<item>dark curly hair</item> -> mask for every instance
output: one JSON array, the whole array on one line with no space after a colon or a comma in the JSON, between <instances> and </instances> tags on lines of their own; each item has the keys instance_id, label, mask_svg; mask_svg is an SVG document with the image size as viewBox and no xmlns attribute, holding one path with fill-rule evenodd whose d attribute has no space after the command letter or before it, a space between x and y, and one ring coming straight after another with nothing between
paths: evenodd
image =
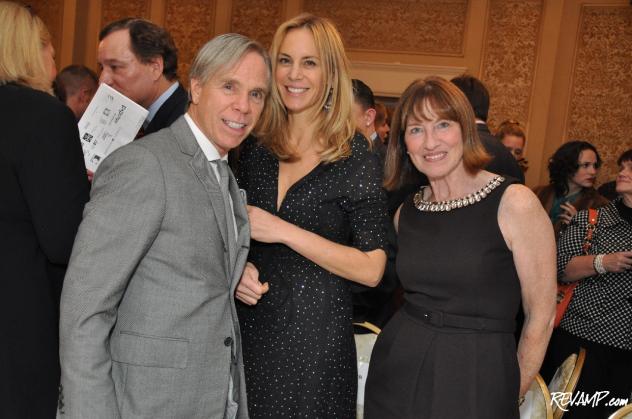
<instances>
[{"instance_id":1,"label":"dark curly hair","mask_svg":"<svg viewBox=\"0 0 632 419\"><path fill-rule=\"evenodd\" d=\"M594 145L585 141L570 141L560 146L549 160L548 168L549 172L550 182L553 186L555 190L555 195L559 197L567 194L569 190L568 183L569 179L576 173L579 167L578 162L581 152L585 150L591 150L596 154L597 160L597 167L601 167L602 161Z\"/></svg>"},{"instance_id":2,"label":"dark curly hair","mask_svg":"<svg viewBox=\"0 0 632 419\"><path fill-rule=\"evenodd\" d=\"M119 30L128 29L130 37L131 50L142 63L148 63L154 58L160 56L163 60L163 74L167 80L172 81L177 78L177 49L171 35L163 28L151 22L144 19L134 18L126 18L112 22L103 28L99 34L99 42L111 33Z\"/></svg>"}]
</instances>

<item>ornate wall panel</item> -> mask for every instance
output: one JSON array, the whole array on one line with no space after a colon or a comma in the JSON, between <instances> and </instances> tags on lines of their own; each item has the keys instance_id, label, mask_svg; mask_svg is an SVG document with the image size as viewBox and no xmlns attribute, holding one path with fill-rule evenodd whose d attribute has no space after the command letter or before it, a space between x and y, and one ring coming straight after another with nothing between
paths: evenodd
<instances>
[{"instance_id":1,"label":"ornate wall panel","mask_svg":"<svg viewBox=\"0 0 632 419\"><path fill-rule=\"evenodd\" d=\"M583 6L578 37L565 139L582 139L593 143L598 149L605 164L599 175L599 182L610 180L616 176L616 160L623 151L632 147L632 119L630 115L632 108L632 82L630 62L630 56L632 49L632 8L628 6L611 7Z\"/></svg>"},{"instance_id":2,"label":"ornate wall panel","mask_svg":"<svg viewBox=\"0 0 632 419\"><path fill-rule=\"evenodd\" d=\"M215 13L215 0L167 0L166 4L165 19L165 28L171 33L178 49L178 74L181 82L188 86L188 70L198 50L202 46L213 37L213 32Z\"/></svg>"},{"instance_id":3,"label":"ornate wall panel","mask_svg":"<svg viewBox=\"0 0 632 419\"><path fill-rule=\"evenodd\" d=\"M495 127L505 119L513 119L525 124L529 119L529 110L537 58L540 28L543 14L543 0L490 0L481 75L490 92L491 101L489 120L490 127Z\"/></svg>"},{"instance_id":4,"label":"ornate wall panel","mask_svg":"<svg viewBox=\"0 0 632 419\"><path fill-rule=\"evenodd\" d=\"M102 16L101 20L102 24L101 27L102 27L113 21L127 17L137 17L148 18L149 10L150 0L139 0L135 1L125 0L104 0L102 3Z\"/></svg>"},{"instance_id":5,"label":"ornate wall panel","mask_svg":"<svg viewBox=\"0 0 632 419\"><path fill-rule=\"evenodd\" d=\"M447 55L462 56L468 5L468 0L395 0L386 2L382 0L304 0L304 10L319 15L331 18L337 25L344 39L346 48L353 50L381 51L420 54Z\"/></svg>"},{"instance_id":6,"label":"ornate wall panel","mask_svg":"<svg viewBox=\"0 0 632 419\"><path fill-rule=\"evenodd\" d=\"M52 37L53 45L57 52L59 53L61 45L62 32L63 12L64 4L63 0L38 0L34 1L29 1L28 4L32 5L35 12L43 21L46 25Z\"/></svg>"},{"instance_id":7,"label":"ornate wall panel","mask_svg":"<svg viewBox=\"0 0 632 419\"><path fill-rule=\"evenodd\" d=\"M231 31L242 34L257 40L262 43L265 47L269 47L277 27L285 20L284 11L284 0L234 0L233 4L231 22Z\"/></svg>"}]
</instances>

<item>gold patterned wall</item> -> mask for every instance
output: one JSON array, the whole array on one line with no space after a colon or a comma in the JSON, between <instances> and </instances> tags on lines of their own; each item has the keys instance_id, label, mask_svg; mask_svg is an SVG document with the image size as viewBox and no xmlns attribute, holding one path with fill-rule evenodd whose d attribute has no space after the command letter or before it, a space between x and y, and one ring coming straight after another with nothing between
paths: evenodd
<instances>
[{"instance_id":1,"label":"gold patterned wall","mask_svg":"<svg viewBox=\"0 0 632 419\"><path fill-rule=\"evenodd\" d=\"M165 27L171 34L178 49L178 75L181 82L188 86L188 72L190 65L198 51L206 42L212 38L214 33L215 5L215 1L203 0L167 0L165 10Z\"/></svg>"},{"instance_id":2,"label":"gold patterned wall","mask_svg":"<svg viewBox=\"0 0 632 419\"><path fill-rule=\"evenodd\" d=\"M616 160L623 151L632 148L632 67L631 63L632 47L632 7L603 7L583 6L581 12L580 27L577 42L569 110L565 136L566 140L579 139L589 141L595 145L605 163L599 175L599 182L610 180L616 176Z\"/></svg>"},{"instance_id":3,"label":"gold patterned wall","mask_svg":"<svg viewBox=\"0 0 632 419\"><path fill-rule=\"evenodd\" d=\"M149 7L151 0L137 0L133 1L127 0L103 0L101 13L102 13L101 23L102 23L101 27L103 27L109 23L122 18L133 17L148 18L149 12Z\"/></svg>"},{"instance_id":4,"label":"gold patterned wall","mask_svg":"<svg viewBox=\"0 0 632 419\"><path fill-rule=\"evenodd\" d=\"M42 20L46 25L52 37L52 42L55 49L59 54L61 46L63 14L63 10L64 4L63 0L36 0L28 2L33 8L35 12Z\"/></svg>"},{"instance_id":5,"label":"gold patterned wall","mask_svg":"<svg viewBox=\"0 0 632 419\"><path fill-rule=\"evenodd\" d=\"M304 10L319 15L328 17L334 21L343 36L346 48L352 50L400 52L406 53L462 56L463 52L464 37L467 18L468 0L396 0L392 1L376 0L304 0Z\"/></svg>"},{"instance_id":6,"label":"gold patterned wall","mask_svg":"<svg viewBox=\"0 0 632 419\"><path fill-rule=\"evenodd\" d=\"M234 0L232 9L231 20L231 31L242 34L257 40L262 43L265 47L269 47L276 29L285 19L284 12L284 0Z\"/></svg>"},{"instance_id":7,"label":"gold patterned wall","mask_svg":"<svg viewBox=\"0 0 632 419\"><path fill-rule=\"evenodd\" d=\"M513 119L525 124L529 121L530 102L535 74L538 50L540 29L543 11L543 0L490 0L486 32L481 77L490 92L490 104L489 125L496 128L504 119Z\"/></svg>"}]
</instances>

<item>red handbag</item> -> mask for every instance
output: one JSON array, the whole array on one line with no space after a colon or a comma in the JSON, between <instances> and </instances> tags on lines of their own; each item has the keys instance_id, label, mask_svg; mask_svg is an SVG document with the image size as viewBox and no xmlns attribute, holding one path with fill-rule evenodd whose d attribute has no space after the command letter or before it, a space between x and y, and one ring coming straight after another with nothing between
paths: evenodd
<instances>
[{"instance_id":1,"label":"red handbag","mask_svg":"<svg viewBox=\"0 0 632 419\"><path fill-rule=\"evenodd\" d=\"M554 324L554 328L558 327L571 301L574 290L580 282L578 280L570 283L562 283L558 282L557 289L557 297L556 314ZM587 226L586 235L583 244L583 249L584 255L588 255L592 243L593 233L598 221L598 211L590 207L588 216L589 222Z\"/></svg>"}]
</instances>

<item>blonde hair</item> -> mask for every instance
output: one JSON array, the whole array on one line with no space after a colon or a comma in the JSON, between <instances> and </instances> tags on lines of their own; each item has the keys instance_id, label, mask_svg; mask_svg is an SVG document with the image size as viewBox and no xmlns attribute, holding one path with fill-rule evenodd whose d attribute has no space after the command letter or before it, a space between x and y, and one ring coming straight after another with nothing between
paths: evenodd
<instances>
[{"instance_id":1,"label":"blonde hair","mask_svg":"<svg viewBox=\"0 0 632 419\"><path fill-rule=\"evenodd\" d=\"M417 176L416 170L407 153L404 137L409 117L413 117L421 121L427 121L432 120L429 111L435 114L438 119L443 119L457 122L461 127L463 146L463 165L468 174L474 174L483 169L491 159L480 140L477 132L474 112L466 96L457 86L440 77L431 76L421 80L416 80L409 85L401 96L393 117L385 166L385 178L384 185L387 190L394 190L409 182L414 181Z\"/></svg>"},{"instance_id":2,"label":"blonde hair","mask_svg":"<svg viewBox=\"0 0 632 419\"><path fill-rule=\"evenodd\" d=\"M349 73L349 64L340 34L332 22L328 19L304 13L285 22L275 32L270 52L272 63L272 74L275 74L280 46L288 33L296 29L306 29L311 33L323 64L324 85L316 105L319 110L316 114L316 136L324 142L320 155L321 161L328 163L347 157L351 154L351 139L354 133L354 127L351 112L353 100L352 82ZM291 160L296 158L296 152L289 142L288 112L279 93L277 84L273 83L270 98L255 133L260 137L260 142L281 160Z\"/></svg>"},{"instance_id":3,"label":"blonde hair","mask_svg":"<svg viewBox=\"0 0 632 419\"><path fill-rule=\"evenodd\" d=\"M14 2L0 1L0 85L13 82L52 94L52 82L42 56L42 49L51 43L51 36L42 20L27 8Z\"/></svg>"}]
</instances>

